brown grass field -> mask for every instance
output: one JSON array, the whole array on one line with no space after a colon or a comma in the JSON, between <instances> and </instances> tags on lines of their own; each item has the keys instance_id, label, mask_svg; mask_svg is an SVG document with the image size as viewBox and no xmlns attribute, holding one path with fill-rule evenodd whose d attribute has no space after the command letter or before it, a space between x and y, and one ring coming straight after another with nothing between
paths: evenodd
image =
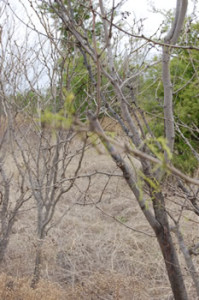
<instances>
[{"instance_id":1,"label":"brown grass field","mask_svg":"<svg viewBox=\"0 0 199 300\"><path fill-rule=\"evenodd\" d=\"M99 299L108 300L154 300L173 299L164 264L159 248L153 233L143 215L132 193L121 176L114 176L107 182L107 176L95 175L92 180L91 188L86 195L86 201L84 206L87 179L80 178L76 182L75 187L66 194L58 205L53 222L53 226L45 240L43 247L43 256L41 268L42 272L42 279L35 290L30 287L30 282L33 274L36 243L36 218L34 201L30 200L21 211L14 226L4 262L1 266L0 285L0 300L60 300L64 299L73 300L95 300ZM100 152L91 147L86 151L82 165L81 174L88 174L97 170L121 175L111 159L102 148ZM197 231L197 223L191 223L184 218L184 234L191 242ZM173 210L177 209L173 201L181 201L167 187L167 196L168 206ZM8 154L6 158L7 170L13 173L16 181L18 177L17 170L15 170L11 156ZM184 273L188 290L192 291L192 284L189 280L185 266ZM14 201L16 190L13 182L12 196ZM101 198L101 191L106 183L106 190ZM77 140L74 146L78 147L80 141ZM71 173L76 164L70 166ZM180 259L184 265L183 258L180 253ZM32 141L34 145L34 137L30 137ZM135 161L135 167L140 165ZM196 299L193 293L192 299Z\"/></svg>"}]
</instances>

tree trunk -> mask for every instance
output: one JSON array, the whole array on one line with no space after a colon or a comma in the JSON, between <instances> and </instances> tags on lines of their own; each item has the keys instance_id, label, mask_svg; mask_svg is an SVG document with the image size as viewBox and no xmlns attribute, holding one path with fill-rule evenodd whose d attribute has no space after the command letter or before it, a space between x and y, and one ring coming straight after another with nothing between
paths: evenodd
<instances>
[{"instance_id":1,"label":"tree trunk","mask_svg":"<svg viewBox=\"0 0 199 300\"><path fill-rule=\"evenodd\" d=\"M169 224L165 207L164 197L162 193L157 191L149 185L150 195L153 202L153 207L155 216L152 215L149 208L147 209L138 189L137 184L130 169L122 158L117 152L114 146L107 140L102 128L95 115L90 112L89 111L88 115L91 130L99 134L99 136L112 158L123 173L124 178L137 199L137 201L150 225L153 229L155 233L163 255L168 275L172 290L175 300L188 300L187 294L177 255L172 239L170 231ZM149 177L149 174L144 175Z\"/></svg>"},{"instance_id":2,"label":"tree trunk","mask_svg":"<svg viewBox=\"0 0 199 300\"><path fill-rule=\"evenodd\" d=\"M164 95L164 109L165 135L167 139L168 145L169 148L172 153L173 151L175 135L174 123L173 108L173 102L172 85L170 75L170 50L169 48L165 46L163 50L163 56L162 65L163 75Z\"/></svg>"},{"instance_id":3,"label":"tree trunk","mask_svg":"<svg viewBox=\"0 0 199 300\"><path fill-rule=\"evenodd\" d=\"M31 286L33 289L36 288L37 285L41 277L41 271L42 255L42 251L43 239L40 239L37 244L36 254L35 261L35 266L33 276L32 283L31 281Z\"/></svg>"},{"instance_id":4,"label":"tree trunk","mask_svg":"<svg viewBox=\"0 0 199 300\"><path fill-rule=\"evenodd\" d=\"M165 210L164 195L160 192L153 194L153 205L156 218L160 225L155 231L157 239L161 249L166 267L169 279L175 300L188 300L188 296L186 290L180 265L178 259L176 250L172 239L168 221L167 214Z\"/></svg>"},{"instance_id":5,"label":"tree trunk","mask_svg":"<svg viewBox=\"0 0 199 300\"><path fill-rule=\"evenodd\" d=\"M9 241L9 239L7 235L6 237L2 237L0 240L0 264L2 263L5 255L6 251Z\"/></svg>"},{"instance_id":6,"label":"tree trunk","mask_svg":"<svg viewBox=\"0 0 199 300\"><path fill-rule=\"evenodd\" d=\"M164 40L167 45L163 45L162 66L162 77L164 89L164 115L165 129L165 133L170 151L173 152L175 136L174 120L173 109L173 102L172 85L170 73L170 56L171 56L169 44L175 45L180 35L183 26L188 4L188 0L176 0L176 13L173 22L172 26ZM165 152L166 159L168 159L168 156Z\"/></svg>"},{"instance_id":7,"label":"tree trunk","mask_svg":"<svg viewBox=\"0 0 199 300\"><path fill-rule=\"evenodd\" d=\"M172 290L175 300L188 300L188 296L186 290L181 270L177 256L177 254L169 231L165 228L163 228L160 233L156 233L157 239L159 243L164 259L168 275Z\"/></svg>"}]
</instances>

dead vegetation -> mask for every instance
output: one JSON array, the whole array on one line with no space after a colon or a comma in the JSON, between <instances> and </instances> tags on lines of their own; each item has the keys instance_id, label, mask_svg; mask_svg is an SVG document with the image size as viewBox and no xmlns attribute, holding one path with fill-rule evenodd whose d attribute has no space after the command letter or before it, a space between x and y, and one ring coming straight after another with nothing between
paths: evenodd
<instances>
[{"instance_id":1,"label":"dead vegetation","mask_svg":"<svg viewBox=\"0 0 199 300\"><path fill-rule=\"evenodd\" d=\"M37 235L35 230L37 221L35 203L32 197L20 211L13 227L9 245L1 269L0 286L1 294L0 298L6 300L15 299L57 299L86 299L115 299L127 300L134 299L171 299L171 292L163 260L156 240L130 190L109 156L100 145L100 153L91 143L85 152L80 173L73 187L58 204L53 220L42 245L42 262L40 266L42 278L35 289L30 288L30 284L34 268L34 261L38 245ZM14 187L18 180L17 170L13 169L14 164L8 151L6 161L7 171L14 172L13 180L12 201L14 201L16 191ZM174 203L181 200L173 195L171 190L167 196L169 209L173 211L179 207ZM78 165L75 158L68 171L69 178ZM82 141L77 137L71 146L73 150L81 145ZM34 148L33 133L30 134L30 143ZM188 227L185 220L184 231L188 236ZM190 282L189 289L193 286Z\"/></svg>"}]
</instances>

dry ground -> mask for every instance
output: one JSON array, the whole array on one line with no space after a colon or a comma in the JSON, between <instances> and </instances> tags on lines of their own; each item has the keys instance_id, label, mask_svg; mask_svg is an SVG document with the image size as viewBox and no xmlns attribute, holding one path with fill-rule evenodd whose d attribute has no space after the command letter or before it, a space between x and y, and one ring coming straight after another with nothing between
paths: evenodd
<instances>
[{"instance_id":1,"label":"dry ground","mask_svg":"<svg viewBox=\"0 0 199 300\"><path fill-rule=\"evenodd\" d=\"M133 195L122 178L118 176L113 177L108 181L108 176L96 175L93 179L91 187L85 198L85 193L87 185L87 179L78 179L74 189L65 195L57 207L53 226L45 240L43 248L42 279L36 290L31 289L29 284L33 273L36 244L36 227L35 205L33 200L29 201L21 212L14 226L5 261L1 267L0 284L0 300L27 300L31 299L54 300L64 299L75 300L81 299L86 300L95 300L100 299L113 300L153 300L172 299L171 292L162 258L156 240L141 211ZM120 173L106 152L102 150L100 154L93 148L89 148L86 152L82 165L81 174L88 174L97 170L119 175ZM191 224L192 231L188 232L190 224L185 221L184 228L184 234L189 236L190 241L194 236L197 230L197 224ZM8 155L7 162L7 168L13 171L17 181L17 172L14 168L12 159ZM188 291L192 289L192 284L187 280ZM168 200L177 199L168 193ZM105 193L101 196L101 191L106 184ZM34 137L30 137L32 141L34 145ZM76 147L80 142L76 139ZM13 184L13 200L15 193ZM140 165L135 162L136 166Z\"/></svg>"}]
</instances>

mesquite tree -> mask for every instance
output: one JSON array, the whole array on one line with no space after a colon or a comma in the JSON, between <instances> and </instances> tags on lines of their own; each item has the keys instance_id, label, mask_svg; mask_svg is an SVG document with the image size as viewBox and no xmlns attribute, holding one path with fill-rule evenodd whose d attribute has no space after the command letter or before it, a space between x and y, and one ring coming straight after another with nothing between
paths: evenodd
<instances>
[{"instance_id":1,"label":"mesquite tree","mask_svg":"<svg viewBox=\"0 0 199 300\"><path fill-rule=\"evenodd\" d=\"M12 99L11 94L18 91L16 87L21 74L20 72L21 66L24 62L23 60L19 61L16 53L18 49L17 44L13 45L12 40L15 37L10 24L13 20L10 16L6 14L6 6L4 3L0 10L0 16L1 20L4 20L4 26L0 27L0 265L4 260L5 256L10 240L15 223L22 212L25 205L31 197L31 193L27 185L26 178L26 172L21 164L16 161L17 154L18 155L12 132L18 133L18 122L16 122L14 129L13 124L16 120L16 111L13 110ZM16 72L12 72L14 68ZM23 55L21 52L21 59Z\"/></svg>"},{"instance_id":2,"label":"mesquite tree","mask_svg":"<svg viewBox=\"0 0 199 300\"><path fill-rule=\"evenodd\" d=\"M168 211L162 187L167 171L177 177L176 184L180 186L187 201L191 201L193 213L198 214L197 193L189 191L189 184L199 185L198 179L190 178L170 165L175 137L172 94L172 86L169 65L172 49L176 44L183 27L187 6L187 0L177 0L175 14L171 28L163 41L150 39L135 31L124 27L114 18L119 5L113 1L111 7L105 8L103 0L82 2L72 1L43 1L46 7L61 23L61 28L79 49L79 54L84 60L84 66L87 70L92 88L92 93L87 95L87 107L92 109L86 111L90 125L90 131L97 134L116 164L121 170L126 181L136 198L141 209L150 225L154 231L164 259L173 294L175 299L188 299L182 271L172 237L172 231L176 233L180 248L183 253L198 296L199 296L199 282L197 276L197 271L193 263L191 254L196 252L197 246L192 252L187 248L180 230L180 221L184 207L182 203L178 217ZM163 47L162 62L162 77L164 88L164 118L166 143L162 140L155 140L152 132L151 132L144 114L136 104L136 85L139 80L139 74L144 72L146 65L142 64L143 55L136 60L141 49L147 53L146 41ZM124 132L130 144L118 142L107 136L100 123L100 119L104 112L116 119ZM142 166L141 175L136 176L132 169L121 156L118 149L123 147L128 154L139 158ZM118 51L117 37L122 35L131 38L131 47L134 40L135 43L129 53L118 59ZM151 203L149 207L140 185L150 195ZM78 18L77 12L80 7L89 18ZM100 19L100 38L97 24ZM81 128L89 129L79 121ZM144 127L148 129L147 143L146 141L146 132ZM131 69L130 65L139 66L139 70L135 67ZM154 164L158 164L158 168L154 169ZM136 44L139 39L140 43Z\"/></svg>"},{"instance_id":3,"label":"mesquite tree","mask_svg":"<svg viewBox=\"0 0 199 300\"><path fill-rule=\"evenodd\" d=\"M172 166L172 155L175 138L172 91L172 85L170 73L170 64L171 54L174 47L185 51L195 47L191 46L176 45L183 27L187 6L187 0L177 0L175 14L171 28L165 38L157 40L156 35L149 38L142 34L142 22L134 22L133 28L127 26L125 22L128 12L122 12L119 19L122 1L116 4L114 0L106 8L103 0L78 1L74 0L48 1L30 1L31 8L36 2L35 12L44 30L43 34L48 40L52 47L49 55L48 51L43 51L44 45L39 38L39 44L42 55L37 57L49 75L49 89L45 100L35 87L35 83L40 81L38 75L32 80L24 62L23 67L24 76L29 86L36 96L37 110L37 120L31 119L37 145L33 147L31 143L26 139L22 141L11 126L11 133L23 162L29 188L35 201L37 214L37 233L38 241L36 253L34 276L32 284L34 288L40 277L41 255L43 241L51 227L55 209L62 196L71 189L80 169L86 143L79 149L78 164L71 179L67 181L67 172L71 157L69 147L76 130L97 135L117 166L122 172L124 179L135 197L145 217L155 234L164 260L172 290L175 299L188 299L184 278L184 271L179 260L172 232L176 235L175 241L179 242L179 247L184 256L188 271L193 280L197 296L199 296L199 282L196 268L192 259L192 255L198 255L198 244L188 248L181 231L181 223L186 210L190 210L192 214L199 215L198 192L199 181L184 174ZM164 105L162 109L164 116L165 138L156 139L148 123L148 119L138 105L136 98L138 90L142 88L141 81L141 75L151 66L145 62L148 53L155 45L162 48L162 80L164 88ZM173 178L174 188L180 187L183 197L182 203L177 203L178 211L173 211L167 204L167 196L164 192L164 184L167 176ZM120 126L125 136L123 139L110 137L103 129L101 123L104 115L114 118ZM76 101L74 107L70 107L71 101L64 106L69 91L74 92ZM136 174L131 157L137 157L141 164L141 168ZM65 122L69 125L66 130L56 124L56 120ZM129 165L121 154L121 148L125 151L129 159ZM51 104L51 112L46 114L44 103ZM16 165L20 167L14 151L13 153ZM28 26L34 28L30 18ZM48 125L55 131L48 131ZM54 22L49 21L52 15ZM30 65L35 66L35 61Z\"/></svg>"},{"instance_id":4,"label":"mesquite tree","mask_svg":"<svg viewBox=\"0 0 199 300\"><path fill-rule=\"evenodd\" d=\"M57 207L60 202L66 199L66 195L74 186L83 158L86 145L86 136L84 132L79 139L79 146L74 147L77 134L72 128L73 118L74 118L73 95L61 87L57 88L62 76L62 69L59 64L60 59L65 60L65 52L62 57L57 44L50 40L50 32L40 35L31 29L25 37L25 41L16 42L12 22L14 23L13 12L10 13L9 5L5 4L3 16L5 20L1 45L0 63L1 67L0 74L0 166L0 233L0 263L3 261L14 225L18 216L25 214L26 210L32 209L32 214L36 217L36 226L35 261L31 287L35 288L41 276L42 268L42 248L46 236L59 220L54 218ZM38 86L48 80L48 88L43 89ZM33 26L32 19L27 15L29 26ZM29 205L29 200L34 202L33 209ZM64 209L60 220L67 213ZM34 39L28 44L30 36ZM50 24L45 23L48 29Z\"/></svg>"}]
</instances>

